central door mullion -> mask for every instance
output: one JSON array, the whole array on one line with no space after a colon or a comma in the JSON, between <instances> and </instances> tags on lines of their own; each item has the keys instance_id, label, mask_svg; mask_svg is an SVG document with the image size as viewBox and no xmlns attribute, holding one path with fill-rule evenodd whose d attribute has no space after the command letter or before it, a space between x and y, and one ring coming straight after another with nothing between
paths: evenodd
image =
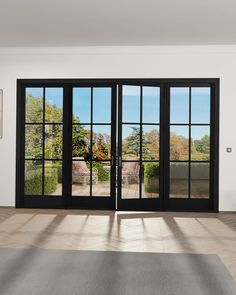
<instances>
[{"instance_id":1,"label":"central door mullion","mask_svg":"<svg viewBox=\"0 0 236 295\"><path fill-rule=\"evenodd\" d=\"M192 89L193 88L189 87L189 155L188 172L188 197L190 200L191 196L191 155L192 147L191 130L191 125L192 117L191 113L192 105Z\"/></svg>"},{"instance_id":2,"label":"central door mullion","mask_svg":"<svg viewBox=\"0 0 236 295\"><path fill-rule=\"evenodd\" d=\"M90 132L91 130L90 137L90 166L89 164L90 168L90 196L91 198L93 194L92 187L92 179L93 175L91 174L93 174L92 170L93 162L93 95L94 89L92 86L91 91L91 127Z\"/></svg>"},{"instance_id":3,"label":"central door mullion","mask_svg":"<svg viewBox=\"0 0 236 295\"><path fill-rule=\"evenodd\" d=\"M111 143L111 176L110 180L111 192L111 196L114 201L113 200L114 205L114 209L116 209L116 184L117 186L116 177L116 143L117 123L117 117L116 119L117 113L117 85L113 85L112 90L112 98L111 111L112 115L111 126L111 132L112 136Z\"/></svg>"},{"instance_id":4,"label":"central door mullion","mask_svg":"<svg viewBox=\"0 0 236 295\"><path fill-rule=\"evenodd\" d=\"M122 164L121 160L122 154L122 95L123 97L122 91L123 93L122 85L123 84L119 83L118 88L118 130L118 168L117 187L117 209L120 210L121 206L121 189L122 183L121 174Z\"/></svg>"},{"instance_id":5,"label":"central door mullion","mask_svg":"<svg viewBox=\"0 0 236 295\"><path fill-rule=\"evenodd\" d=\"M72 158L72 89L69 85L65 85L64 88L64 98L63 119L64 123L63 142L63 152L64 150L63 157L63 191L63 203L65 208L69 207L68 206L69 199L71 195L72 191L72 176L71 178L72 164L71 160Z\"/></svg>"},{"instance_id":6,"label":"central door mullion","mask_svg":"<svg viewBox=\"0 0 236 295\"><path fill-rule=\"evenodd\" d=\"M169 88L167 84L166 83L161 85L160 94L160 171L162 171L162 173L160 173L160 209L163 210L165 209L166 196L168 189L168 179L169 181L168 175L169 171L168 170L168 162L169 156L168 149L169 127L168 129L169 123L169 107L168 94Z\"/></svg>"},{"instance_id":7,"label":"central door mullion","mask_svg":"<svg viewBox=\"0 0 236 295\"><path fill-rule=\"evenodd\" d=\"M43 138L42 155L42 194L44 197L45 193L45 136L46 138L45 133L45 108L46 110L45 105L45 86L43 89Z\"/></svg>"},{"instance_id":8,"label":"central door mullion","mask_svg":"<svg viewBox=\"0 0 236 295\"><path fill-rule=\"evenodd\" d=\"M139 197L141 200L142 196L142 179L143 175L142 166L142 152L143 148L142 141L143 135L142 120L142 116L143 98L143 88L144 87L140 86L140 155L139 164L140 168L139 173Z\"/></svg>"}]
</instances>

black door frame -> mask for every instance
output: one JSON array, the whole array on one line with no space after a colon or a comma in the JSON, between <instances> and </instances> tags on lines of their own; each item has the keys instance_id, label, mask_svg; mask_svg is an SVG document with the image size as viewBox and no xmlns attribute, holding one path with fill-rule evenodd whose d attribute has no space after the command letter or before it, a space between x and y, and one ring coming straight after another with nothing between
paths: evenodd
<instances>
[{"instance_id":1,"label":"black door frame","mask_svg":"<svg viewBox=\"0 0 236 295\"><path fill-rule=\"evenodd\" d=\"M168 128L164 135L167 138L163 139L165 152L163 158L164 162L168 163L165 167L166 184L164 189L166 190L163 205L171 211L185 211L214 212L218 212L219 200L219 190L218 186L219 178L219 85L220 79L194 79L183 82L181 81L172 81L168 83L166 88L165 111L164 123ZM211 89L210 121L210 170L210 178L209 199L190 199L192 198L184 199L170 198L169 189L170 174L169 163L169 154L170 132L170 91L171 87L189 87L191 94L191 87L210 87ZM190 193L190 184L191 180L189 175L188 183L189 181L189 195ZM189 155L191 155L191 145L189 145ZM193 124L196 126L205 124ZM189 126L194 126L190 123L189 121ZM189 115L191 118L191 110ZM190 110L191 108L191 102L190 104ZM190 140L191 142L191 135ZM189 169L190 171L190 164Z\"/></svg>"},{"instance_id":2,"label":"black door frame","mask_svg":"<svg viewBox=\"0 0 236 295\"><path fill-rule=\"evenodd\" d=\"M117 200L117 206L118 210L134 211L143 211L141 210L150 211L154 211L163 210L163 206L164 186L164 174L160 172L160 177L159 181L160 185L159 194L159 198L142 198L139 194L139 198L135 198L125 199L122 198L122 124L123 126L122 113L123 109L122 104L123 99L122 86L139 86L141 91L140 96L141 101L140 108L141 108L140 115L140 123L142 120L142 99L143 101L142 87L154 86L155 87L160 87L160 114L159 112L160 120L159 124L160 132L160 156L159 161L160 171L164 171L164 163L162 155L164 151L163 147L164 121L164 115L162 111L164 106L165 94L165 84L156 80L155 82L148 80L144 81L139 80L133 81L128 80L124 80L119 84L118 99L118 138L118 177ZM142 154L140 154L140 172L142 175L142 167L141 162ZM140 176L140 181L139 185L141 188L142 182Z\"/></svg>"},{"instance_id":3,"label":"black door frame","mask_svg":"<svg viewBox=\"0 0 236 295\"><path fill-rule=\"evenodd\" d=\"M219 192L218 188L219 176L219 78L199 79L151 79L144 79L17 79L17 99L16 154L16 208L26 207L33 208L63 208L86 209L108 209L115 210L115 197L116 163L116 157L113 153L112 184L113 182L111 198L94 197L94 201L88 198L80 197L76 197L76 201L68 201L69 193L71 189L71 176L65 173L69 170L71 164L69 158L71 154L71 148L66 145L67 139L71 140L71 123L72 118L68 115L71 105L72 87L79 86L95 87L97 86L112 87L113 105L113 115L116 111L116 94L117 85L119 88L119 104L121 100L121 85L138 85L161 86L161 106L162 110L160 121L161 127L160 131L161 135L160 141L160 166L163 172L160 176L160 197L158 202L154 203L158 199L146 199L133 209L134 202L126 202L121 205L119 193L117 199L118 210L150 210L154 211L158 210L179 211L199 211L218 212L218 197ZM163 175L168 176L168 148L167 150L169 132L168 117L169 108L168 95L168 88L173 85L194 86L201 86L209 84L212 90L211 109L211 164L210 198L208 202L199 202L203 200L193 200L191 207L183 200L179 202L173 201L167 198L168 190L168 183ZM63 197L41 197L36 196L24 197L24 173L23 169L24 165L24 131L25 117L24 89L27 87L64 87L64 97L69 98L64 100L65 103L63 113L64 124L63 145L64 150L63 157L63 174L64 188L62 193ZM114 137L116 133L116 117L114 114L113 130ZM114 138L113 142L113 151L115 154L116 148L116 141ZM122 177L118 177L118 187L120 187L121 178ZM120 176L120 167L118 175Z\"/></svg>"},{"instance_id":4,"label":"black door frame","mask_svg":"<svg viewBox=\"0 0 236 295\"><path fill-rule=\"evenodd\" d=\"M16 207L39 208L55 208L88 209L107 209L114 210L116 201L116 187L115 183L116 175L116 165L115 161L116 143L116 92L117 86L112 81L88 80L90 81L80 80L60 80L50 79L52 80L37 79L29 80L21 79L17 81L17 121L16 170ZM112 153L111 158L111 175L110 179L111 187L111 195L108 197L104 197L72 196L72 176L70 171L72 171L72 146L67 142L72 143L72 89L75 87L87 87L92 88L107 87L111 88L112 92L111 115L112 119L111 124L111 149ZM62 196L24 196L24 170L25 148L25 89L28 87L40 88L55 87L62 87L64 90L63 96L64 100L63 109L63 175ZM44 156L42 160L44 162Z\"/></svg>"}]
</instances>

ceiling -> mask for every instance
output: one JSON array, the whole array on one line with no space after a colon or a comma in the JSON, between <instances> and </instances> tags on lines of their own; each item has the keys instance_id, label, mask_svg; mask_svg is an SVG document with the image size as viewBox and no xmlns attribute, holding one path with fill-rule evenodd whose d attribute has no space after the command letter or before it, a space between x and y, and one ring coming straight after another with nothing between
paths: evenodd
<instances>
[{"instance_id":1,"label":"ceiling","mask_svg":"<svg viewBox=\"0 0 236 295\"><path fill-rule=\"evenodd\" d=\"M236 44L236 0L230 0L37 0L1 0L0 17L0 47L7 46L59 46L118 45L198 45L221 44Z\"/></svg>"}]
</instances>

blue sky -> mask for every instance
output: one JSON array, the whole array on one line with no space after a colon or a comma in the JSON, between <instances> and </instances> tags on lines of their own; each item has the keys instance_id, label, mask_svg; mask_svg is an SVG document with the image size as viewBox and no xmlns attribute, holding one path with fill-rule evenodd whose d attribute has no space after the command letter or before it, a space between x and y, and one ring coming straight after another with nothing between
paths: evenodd
<instances>
[{"instance_id":1,"label":"blue sky","mask_svg":"<svg viewBox=\"0 0 236 295\"><path fill-rule=\"evenodd\" d=\"M185 87L184 88L178 87L171 87L170 104L170 121L172 124L189 123L189 88ZM192 99L191 102L192 106L191 109L192 123L203 124L210 124L210 88L206 87L192 87L191 92ZM123 86L123 122L127 122L131 123L140 121L140 86ZM143 87L143 123L159 123L159 119L160 91L159 87ZM205 134L209 134L209 127L200 126L202 127L192 127L192 138L197 139L202 138ZM183 136L188 137L188 127L177 126L172 128L172 131ZM124 136L128 135L128 128L125 127Z\"/></svg>"},{"instance_id":2,"label":"blue sky","mask_svg":"<svg viewBox=\"0 0 236 295\"><path fill-rule=\"evenodd\" d=\"M111 123L111 88L93 88L93 123ZM73 88L73 112L74 116L78 116L81 122L86 123L91 123L91 88Z\"/></svg>"},{"instance_id":3,"label":"blue sky","mask_svg":"<svg viewBox=\"0 0 236 295\"><path fill-rule=\"evenodd\" d=\"M170 103L170 119L171 123L189 123L189 88L171 88ZM204 88L200 88L192 87L192 102L191 100L192 107L192 123L210 123L210 88L206 87Z\"/></svg>"},{"instance_id":4,"label":"blue sky","mask_svg":"<svg viewBox=\"0 0 236 295\"><path fill-rule=\"evenodd\" d=\"M189 123L189 88L173 87L171 88L170 107L170 117L171 123ZM192 123L197 123L201 124L210 122L210 88L206 87L202 88L192 87ZM105 88L94 88L93 97L93 119L94 123L111 123L111 88L107 87ZM149 123L158 124L160 120L160 87L143 87L143 123ZM140 92L141 90L139 86L123 86L123 122L140 122ZM91 123L91 88L73 88L73 114L80 118L81 123ZM50 103L62 108L63 106L63 88L45 88L45 94L46 100ZM209 127L192 127L192 134L195 139L200 138L206 134L209 134ZM27 88L25 93L31 93L33 96L38 97L43 96L43 88ZM183 127L175 127L176 132L181 135L187 135L187 128ZM128 128L124 128L124 136L128 135Z\"/></svg>"},{"instance_id":5,"label":"blue sky","mask_svg":"<svg viewBox=\"0 0 236 295\"><path fill-rule=\"evenodd\" d=\"M56 88L45 88L45 97L47 102L51 104L55 105L59 108L62 108L63 106L63 88L58 88L58 87ZM26 88L26 94L31 94L35 97L42 97L43 95L43 88Z\"/></svg>"}]
</instances>

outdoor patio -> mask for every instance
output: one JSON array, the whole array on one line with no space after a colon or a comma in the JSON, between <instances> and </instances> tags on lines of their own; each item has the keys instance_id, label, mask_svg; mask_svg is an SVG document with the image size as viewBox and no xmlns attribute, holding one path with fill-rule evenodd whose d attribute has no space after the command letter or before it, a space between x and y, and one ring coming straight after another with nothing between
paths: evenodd
<instances>
[{"instance_id":1,"label":"outdoor patio","mask_svg":"<svg viewBox=\"0 0 236 295\"><path fill-rule=\"evenodd\" d=\"M110 193L110 182L106 181L102 182L97 183L99 184L93 184L92 189L92 195L95 197L109 197ZM139 184L131 184L127 185L123 185L122 188L122 198L125 199L132 199L139 198ZM90 196L90 187L89 185L85 185L73 184L72 187L72 195L75 196ZM145 192L143 183L142 185L142 198L155 198L159 197L159 194L155 193L149 193ZM200 198L202 199L206 199L209 197L206 193L199 191L191 195L191 198L196 199ZM170 194L170 198L187 198L187 195L180 192L175 192L177 193L172 193ZM60 195L62 194L62 185L58 184L55 192L51 194L51 196Z\"/></svg>"}]
</instances>

